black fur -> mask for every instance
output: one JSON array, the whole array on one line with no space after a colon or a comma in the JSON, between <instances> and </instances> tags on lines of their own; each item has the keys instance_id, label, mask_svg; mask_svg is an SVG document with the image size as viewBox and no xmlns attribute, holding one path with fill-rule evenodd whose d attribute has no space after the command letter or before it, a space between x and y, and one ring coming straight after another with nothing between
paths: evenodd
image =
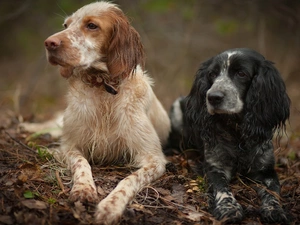
<instances>
[{"instance_id":1,"label":"black fur","mask_svg":"<svg viewBox=\"0 0 300 225\"><path fill-rule=\"evenodd\" d=\"M290 101L286 91L285 85L279 73L272 63L255 51L248 49L233 49L222 53L204 62L197 73L191 90L188 96L182 101L185 106L183 129L184 137L188 139L189 143L203 153L204 169L213 199L212 204L212 213L219 220L223 219L230 222L239 221L243 218L243 209L230 192L229 183L232 177L237 173L241 174L260 184L257 193L261 200L261 217L263 221L270 222L287 223L288 219L280 204L278 197L280 192L280 184L274 168L275 161L273 150L272 139L276 130L285 129L285 123L289 116Z\"/></svg>"}]
</instances>

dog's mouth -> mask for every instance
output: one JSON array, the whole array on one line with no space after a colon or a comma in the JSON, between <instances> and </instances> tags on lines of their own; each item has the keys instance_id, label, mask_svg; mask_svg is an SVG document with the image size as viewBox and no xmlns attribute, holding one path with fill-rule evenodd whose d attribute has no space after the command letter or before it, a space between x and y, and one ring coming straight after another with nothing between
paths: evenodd
<instances>
[{"instance_id":1,"label":"dog's mouth","mask_svg":"<svg viewBox=\"0 0 300 225\"><path fill-rule=\"evenodd\" d=\"M230 107L226 106L228 107L221 105L215 106L208 103L207 104L207 109L208 113L212 115L219 114L224 114L231 115L240 113L242 109L242 107Z\"/></svg>"},{"instance_id":2,"label":"dog's mouth","mask_svg":"<svg viewBox=\"0 0 300 225\"><path fill-rule=\"evenodd\" d=\"M82 65L78 66L71 65L64 61L59 58L52 55L48 55L48 60L51 64L55 66L59 65L60 67L60 72L61 76L67 78L71 77L74 73L74 69L78 69L76 73L80 75L81 80L86 84L91 87L100 87L103 85L106 91L114 95L118 94L118 87L120 83L120 81L118 78L113 80L111 80L111 78L107 71L99 69L99 68L103 68L103 62L98 62L93 64L92 67L87 67L86 65Z\"/></svg>"},{"instance_id":3,"label":"dog's mouth","mask_svg":"<svg viewBox=\"0 0 300 225\"><path fill-rule=\"evenodd\" d=\"M72 66L66 63L58 58L53 56L49 56L48 59L48 60L50 64L55 66L59 65L60 67L60 72L61 76L65 77L63 78L68 78L73 75L74 66Z\"/></svg>"}]
</instances>

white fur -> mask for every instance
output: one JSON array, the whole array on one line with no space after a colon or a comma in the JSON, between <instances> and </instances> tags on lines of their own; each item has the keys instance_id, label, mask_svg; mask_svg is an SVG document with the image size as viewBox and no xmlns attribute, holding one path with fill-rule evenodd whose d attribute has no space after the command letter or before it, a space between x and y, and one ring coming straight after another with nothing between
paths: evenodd
<instances>
[{"instance_id":1,"label":"white fur","mask_svg":"<svg viewBox=\"0 0 300 225\"><path fill-rule=\"evenodd\" d=\"M181 102L181 98L179 98L173 103L172 107L171 116L170 115L171 121L172 126L173 124L173 129L179 131L180 131L183 125L183 113L181 109L180 102Z\"/></svg>"},{"instance_id":2,"label":"white fur","mask_svg":"<svg viewBox=\"0 0 300 225\"><path fill-rule=\"evenodd\" d=\"M228 59L227 57L227 69L230 65L230 57L238 53L237 51L230 51L232 52L228 52L227 55Z\"/></svg>"},{"instance_id":3,"label":"white fur","mask_svg":"<svg viewBox=\"0 0 300 225\"><path fill-rule=\"evenodd\" d=\"M244 105L238 90L237 88L229 77L228 74L228 69L224 70L226 71L221 72L220 76L218 76L211 87L207 92L207 96L211 93L215 91L220 91L224 93L225 93L224 101L223 101L221 105L216 108L207 101L207 107L208 111L210 114L221 113L231 114L238 113L242 110Z\"/></svg>"},{"instance_id":4,"label":"white fur","mask_svg":"<svg viewBox=\"0 0 300 225\"><path fill-rule=\"evenodd\" d=\"M64 113L64 123L60 149L56 152L56 156L71 170L73 178L73 185L69 198L73 201L97 201L98 197L95 184L93 180L90 163L105 164L111 164L119 162L124 162L139 169L121 181L109 195L98 204L95 214L95 224L114 224L119 221L126 206L134 197L140 189L162 175L165 170L166 159L163 154L161 145L166 144L170 128L169 117L161 104L156 97L151 87L152 81L139 65L134 72L122 80L118 86L118 93L114 95L106 91L103 85L99 87L91 87L83 82L81 77L88 65L96 64L103 71L107 71L107 66L105 62L99 62L99 58L102 58L101 46L105 44L105 38L94 38L88 34L83 35L79 29L82 20L87 16L99 16L103 12L113 9L117 9L115 5L107 2L96 2L82 8L66 19L67 29L48 38L48 43L60 43L57 39L65 41L54 50L48 47L49 52L48 56L57 61L59 65L73 68L64 75L68 79L69 87L67 98L68 105ZM105 33L105 29L100 31Z\"/></svg>"}]
</instances>

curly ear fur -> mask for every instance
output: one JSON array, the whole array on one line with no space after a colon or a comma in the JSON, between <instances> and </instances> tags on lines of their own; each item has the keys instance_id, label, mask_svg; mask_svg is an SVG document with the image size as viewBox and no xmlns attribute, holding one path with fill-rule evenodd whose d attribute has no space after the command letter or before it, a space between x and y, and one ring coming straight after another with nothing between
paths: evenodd
<instances>
[{"instance_id":1,"label":"curly ear fur","mask_svg":"<svg viewBox=\"0 0 300 225\"><path fill-rule=\"evenodd\" d=\"M282 128L285 126L285 122L289 117L290 100L286 92L285 84L276 68L274 67L272 62L265 60L261 66L257 75L253 79L246 97L246 102L245 113L242 130L246 138L254 138L257 140L262 142L271 139L274 131L278 128Z\"/></svg>"},{"instance_id":2,"label":"curly ear fur","mask_svg":"<svg viewBox=\"0 0 300 225\"><path fill-rule=\"evenodd\" d=\"M117 9L113 9L114 15L110 15L112 16L114 25L112 29L111 35L111 39L109 40L107 54L107 64L109 72L112 78L119 77L127 77L139 64L144 69L144 53L143 46L140 40L140 37L138 33L130 24L123 12Z\"/></svg>"},{"instance_id":3,"label":"curly ear fur","mask_svg":"<svg viewBox=\"0 0 300 225\"><path fill-rule=\"evenodd\" d=\"M213 57L207 61L203 63L198 71L197 71L193 85L189 94L185 99L186 105L186 118L185 118L187 122L184 123L185 127L184 131L189 133L185 136L190 137L189 143L192 145L200 146L202 145L202 141L200 137L204 138L205 134L203 132L203 127L209 127L209 122L204 124L203 122L207 120L204 118L212 117L208 114L206 104L206 92L210 89L211 85L207 79L206 75L208 71L207 70L213 59Z\"/></svg>"},{"instance_id":4,"label":"curly ear fur","mask_svg":"<svg viewBox=\"0 0 300 225\"><path fill-rule=\"evenodd\" d=\"M191 143L195 145L203 158L204 171L207 178L211 198L212 214L219 220L225 219L229 222L236 222L243 219L243 210L230 191L229 182L232 177L239 173L258 183L265 184L264 188L258 187L257 191L262 203L260 212L262 219L271 222L287 223L288 219L280 205L280 201L269 190L274 191L279 194L280 186L274 166L275 162L272 144L271 140L276 129L285 127L285 123L289 116L290 101L283 81L279 73L271 62L267 61L259 54L254 51L243 49L234 49L219 55L211 60L204 63L198 71L190 93L186 99L186 123L184 123L184 136L189 137ZM242 110L235 113L224 111L220 113L209 114L207 104L211 103L208 97L206 101L207 92L211 87L213 82L218 82L218 86L223 84L227 88L232 90L236 89L238 96L243 103ZM218 65L226 74L221 72L220 79L216 81L207 76L210 69L214 69ZM235 77L242 67L247 72L246 77ZM223 92L226 94L234 96L235 92ZM200 170L203 164L198 164Z\"/></svg>"},{"instance_id":5,"label":"curly ear fur","mask_svg":"<svg viewBox=\"0 0 300 225\"><path fill-rule=\"evenodd\" d=\"M206 75L208 72L208 67L211 63L213 59L213 58L210 59L206 61L207 62L202 63L200 68L197 72L195 78L195 82L194 80L193 85L189 94L186 99L187 99L187 107L188 111L198 111L203 108L206 108L206 92L210 89L211 85L207 79ZM192 109L196 109L197 110L192 110ZM200 118L196 118L194 119L198 119Z\"/></svg>"}]
</instances>

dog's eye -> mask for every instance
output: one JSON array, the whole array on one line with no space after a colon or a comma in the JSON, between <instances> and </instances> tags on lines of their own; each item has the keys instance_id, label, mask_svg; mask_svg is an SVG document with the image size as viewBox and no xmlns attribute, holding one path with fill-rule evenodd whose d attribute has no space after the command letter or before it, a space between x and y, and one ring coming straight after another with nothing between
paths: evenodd
<instances>
[{"instance_id":1,"label":"dog's eye","mask_svg":"<svg viewBox=\"0 0 300 225\"><path fill-rule=\"evenodd\" d=\"M69 26L65 23L64 22L63 26L65 29Z\"/></svg>"},{"instance_id":2,"label":"dog's eye","mask_svg":"<svg viewBox=\"0 0 300 225\"><path fill-rule=\"evenodd\" d=\"M98 28L98 26L93 23L88 23L87 26L88 29L93 30Z\"/></svg>"},{"instance_id":3,"label":"dog's eye","mask_svg":"<svg viewBox=\"0 0 300 225\"><path fill-rule=\"evenodd\" d=\"M208 74L209 78L213 79L217 77L217 73L213 71L210 71Z\"/></svg>"},{"instance_id":4,"label":"dog's eye","mask_svg":"<svg viewBox=\"0 0 300 225\"><path fill-rule=\"evenodd\" d=\"M242 71L238 71L236 74L237 76L241 77L245 77L248 75L246 73Z\"/></svg>"}]
</instances>

